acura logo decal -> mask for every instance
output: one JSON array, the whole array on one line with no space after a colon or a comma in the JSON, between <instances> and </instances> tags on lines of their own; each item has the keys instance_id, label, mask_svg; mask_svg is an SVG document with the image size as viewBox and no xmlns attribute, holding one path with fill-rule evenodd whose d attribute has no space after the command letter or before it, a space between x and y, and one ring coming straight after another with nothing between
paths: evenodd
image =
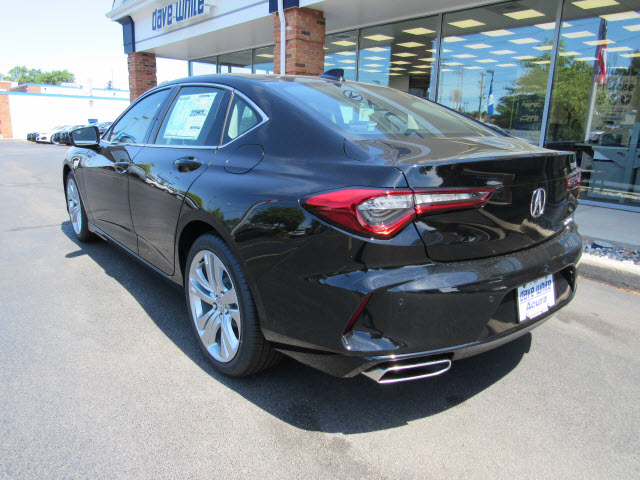
<instances>
[{"instance_id":1,"label":"acura logo decal","mask_svg":"<svg viewBox=\"0 0 640 480\"><path fill-rule=\"evenodd\" d=\"M348 98L348 99L353 101L358 102L362 101L363 99L362 95L352 90L344 90L342 94Z\"/></svg>"},{"instance_id":2,"label":"acura logo decal","mask_svg":"<svg viewBox=\"0 0 640 480\"><path fill-rule=\"evenodd\" d=\"M532 197L530 207L530 212L532 217L537 218L541 216L544 212L546 201L546 193L543 188L539 188L534 191Z\"/></svg>"}]
</instances>

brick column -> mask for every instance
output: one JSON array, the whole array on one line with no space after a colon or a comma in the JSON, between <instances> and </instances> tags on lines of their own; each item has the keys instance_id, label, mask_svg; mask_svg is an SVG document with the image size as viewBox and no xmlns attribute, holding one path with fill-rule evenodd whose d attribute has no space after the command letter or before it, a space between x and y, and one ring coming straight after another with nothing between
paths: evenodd
<instances>
[{"instance_id":1,"label":"brick column","mask_svg":"<svg viewBox=\"0 0 640 480\"><path fill-rule=\"evenodd\" d=\"M284 11L287 25L286 40L286 74L320 75L324 69L325 19L321 11L308 8L291 8ZM274 50L274 70L275 74L280 74L280 20L277 12L274 16L274 40L276 44Z\"/></svg>"},{"instance_id":2,"label":"brick column","mask_svg":"<svg viewBox=\"0 0 640 480\"><path fill-rule=\"evenodd\" d=\"M9 95L5 94L0 94L0 138L13 138L12 132L11 117L9 101Z\"/></svg>"},{"instance_id":3,"label":"brick column","mask_svg":"<svg viewBox=\"0 0 640 480\"><path fill-rule=\"evenodd\" d=\"M156 66L156 58L155 54L143 52L133 52L128 54L128 65L129 77L130 99L132 102L145 92L157 85Z\"/></svg>"}]
</instances>

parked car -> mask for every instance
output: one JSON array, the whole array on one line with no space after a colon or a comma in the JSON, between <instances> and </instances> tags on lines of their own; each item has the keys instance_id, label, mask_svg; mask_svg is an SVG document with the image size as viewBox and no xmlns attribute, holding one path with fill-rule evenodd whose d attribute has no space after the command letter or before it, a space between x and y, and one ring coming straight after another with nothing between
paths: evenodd
<instances>
[{"instance_id":1,"label":"parked car","mask_svg":"<svg viewBox=\"0 0 640 480\"><path fill-rule=\"evenodd\" d=\"M36 135L36 140L37 142L41 142L52 143L51 138L54 134L70 126L66 125L62 125L64 126L59 126L49 130L38 132Z\"/></svg>"},{"instance_id":2,"label":"parked car","mask_svg":"<svg viewBox=\"0 0 640 480\"><path fill-rule=\"evenodd\" d=\"M112 125L113 122L103 122L96 125L98 128L100 135L104 134L108 128Z\"/></svg>"},{"instance_id":3,"label":"parked car","mask_svg":"<svg viewBox=\"0 0 640 480\"><path fill-rule=\"evenodd\" d=\"M191 327L204 356L222 373L234 376L249 375L273 364L281 352L325 372L347 378L361 373L383 384L432 376L448 371L452 361L492 349L532 330L569 302L574 295L582 241L573 219L580 176L572 153L545 150L500 133L437 104L388 88L355 82L291 76L210 75L173 81L152 89L132 104L100 138L95 125L72 131L73 146L65 156L62 174L72 230L80 242L96 236L109 240L163 276L183 286Z\"/></svg>"},{"instance_id":4,"label":"parked car","mask_svg":"<svg viewBox=\"0 0 640 480\"><path fill-rule=\"evenodd\" d=\"M37 141L36 140L37 132L32 132L27 134L27 140L33 142Z\"/></svg>"},{"instance_id":5,"label":"parked car","mask_svg":"<svg viewBox=\"0 0 640 480\"><path fill-rule=\"evenodd\" d=\"M86 126L83 124L78 124L80 125L75 125L67 128L57 133L58 137L57 142L58 143L66 145L71 145L70 134L71 131L75 129L80 128Z\"/></svg>"}]
</instances>

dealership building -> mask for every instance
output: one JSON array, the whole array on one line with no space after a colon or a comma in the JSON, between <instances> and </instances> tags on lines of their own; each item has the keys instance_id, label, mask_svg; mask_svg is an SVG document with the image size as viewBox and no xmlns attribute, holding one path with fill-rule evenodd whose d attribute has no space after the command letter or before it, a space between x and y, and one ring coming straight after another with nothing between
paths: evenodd
<instances>
[{"instance_id":1,"label":"dealership building","mask_svg":"<svg viewBox=\"0 0 640 480\"><path fill-rule=\"evenodd\" d=\"M520 0L503 2L470 0L261 0L116 0L107 16L122 25L124 46L128 59L131 99L136 98L156 84L156 57L187 60L190 75L218 73L279 74L282 66L286 74L318 75L329 69L342 69L345 81L358 81L388 86L437 102L480 120L491 123L534 144L576 152L583 171L583 202L640 212L640 92L637 84L640 71L640 0Z\"/></svg>"}]
</instances>

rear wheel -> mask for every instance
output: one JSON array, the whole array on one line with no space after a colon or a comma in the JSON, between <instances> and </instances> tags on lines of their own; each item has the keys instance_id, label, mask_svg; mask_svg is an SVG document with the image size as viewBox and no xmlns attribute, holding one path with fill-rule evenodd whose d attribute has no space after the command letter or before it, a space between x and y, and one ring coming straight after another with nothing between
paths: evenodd
<instances>
[{"instance_id":1,"label":"rear wheel","mask_svg":"<svg viewBox=\"0 0 640 480\"><path fill-rule=\"evenodd\" d=\"M210 234L204 234L195 241L188 255L185 272L185 295L194 334L202 351L215 368L226 375L235 376L246 376L257 372L274 364L279 356L263 336L255 306L246 278L238 261L228 246L217 236Z\"/></svg>"},{"instance_id":2,"label":"rear wheel","mask_svg":"<svg viewBox=\"0 0 640 480\"><path fill-rule=\"evenodd\" d=\"M91 241L93 235L88 228L88 222L86 212L80 196L77 184L73 173L69 173L66 180L66 187L65 192L66 194L67 208L70 219L76 238L83 242Z\"/></svg>"}]
</instances>

